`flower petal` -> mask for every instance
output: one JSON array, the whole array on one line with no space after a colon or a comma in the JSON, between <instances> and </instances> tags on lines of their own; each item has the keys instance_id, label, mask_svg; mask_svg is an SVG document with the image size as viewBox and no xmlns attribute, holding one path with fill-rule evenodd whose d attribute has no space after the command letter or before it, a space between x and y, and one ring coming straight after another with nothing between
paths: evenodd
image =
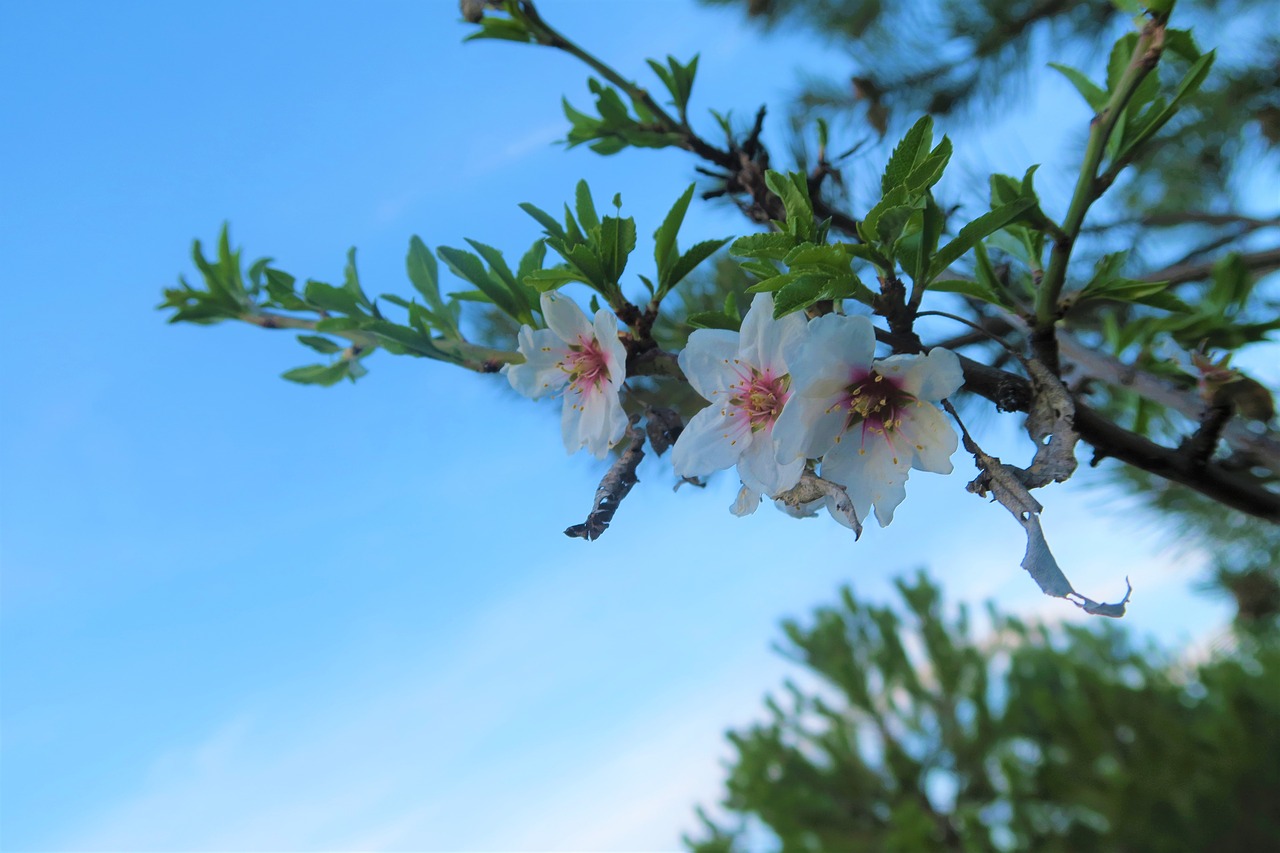
<instances>
[{"instance_id":1,"label":"flower petal","mask_svg":"<svg viewBox=\"0 0 1280 853\"><path fill-rule=\"evenodd\" d=\"M895 509L905 497L905 486L911 463L911 457L904 453L897 453L891 444L881 435L868 432L860 447L851 434L822 459L821 476L845 487L859 519L866 520L872 505L881 527L887 526L892 520Z\"/></svg>"},{"instance_id":2,"label":"flower petal","mask_svg":"<svg viewBox=\"0 0 1280 853\"><path fill-rule=\"evenodd\" d=\"M785 350L793 345L792 340L801 337L805 332L806 322L802 313L793 313L776 320L773 315L775 303L770 293L759 293L754 298L741 326L739 356L743 361L761 371L771 370L777 376L788 372Z\"/></svg>"},{"instance_id":3,"label":"flower petal","mask_svg":"<svg viewBox=\"0 0 1280 853\"><path fill-rule=\"evenodd\" d=\"M902 371L900 389L922 400L937 401L956 392L964 382L963 374L958 357L949 350L934 347L926 356L895 356L885 362L895 359L912 359Z\"/></svg>"},{"instance_id":4,"label":"flower petal","mask_svg":"<svg viewBox=\"0 0 1280 853\"><path fill-rule=\"evenodd\" d=\"M874 328L867 317L828 314L809 322L805 334L789 341L786 354L789 371L792 375L793 387L813 385L824 380L838 380L842 384L847 384L858 370L864 376L869 371L875 346Z\"/></svg>"},{"instance_id":5,"label":"flower petal","mask_svg":"<svg viewBox=\"0 0 1280 853\"><path fill-rule=\"evenodd\" d=\"M681 433L672 451L672 464L677 475L687 477L700 476L735 465L743 449L741 441L735 441L735 435L739 428L723 406L712 404L694 415Z\"/></svg>"},{"instance_id":6,"label":"flower petal","mask_svg":"<svg viewBox=\"0 0 1280 853\"><path fill-rule=\"evenodd\" d=\"M616 316L602 307L595 315L593 327L594 334L600 348L605 357L610 379L619 386L625 379L626 351L618 335L618 322Z\"/></svg>"},{"instance_id":7,"label":"flower petal","mask_svg":"<svg viewBox=\"0 0 1280 853\"><path fill-rule=\"evenodd\" d=\"M900 422L896 430L902 440L916 451L913 465L916 469L942 474L950 474L953 469L951 458L958 446L958 437L941 411L932 404L919 402L899 410Z\"/></svg>"},{"instance_id":8,"label":"flower petal","mask_svg":"<svg viewBox=\"0 0 1280 853\"><path fill-rule=\"evenodd\" d=\"M761 494L743 483L738 493L735 501L730 510L732 514L738 517L744 517L753 513L759 508L761 501Z\"/></svg>"},{"instance_id":9,"label":"flower petal","mask_svg":"<svg viewBox=\"0 0 1280 853\"><path fill-rule=\"evenodd\" d=\"M789 489L798 483L804 466L804 459L798 458L785 464L779 464L776 459L776 452L770 433L766 430L754 433L751 442L741 453L737 466L740 477L743 483L771 497Z\"/></svg>"},{"instance_id":10,"label":"flower petal","mask_svg":"<svg viewBox=\"0 0 1280 853\"><path fill-rule=\"evenodd\" d=\"M560 339L569 344L577 344L583 340L591 340L595 335L595 331L586 316L573 300L554 291L548 291L541 294L540 300L543 317L549 327Z\"/></svg>"},{"instance_id":11,"label":"flower petal","mask_svg":"<svg viewBox=\"0 0 1280 853\"><path fill-rule=\"evenodd\" d=\"M627 419L621 407L616 388L609 383L598 387L594 387L585 392L578 392L571 388L566 390L562 415L562 438L567 452L571 454L585 447L597 458L603 459L611 446L621 439L626 427Z\"/></svg>"},{"instance_id":12,"label":"flower petal","mask_svg":"<svg viewBox=\"0 0 1280 853\"><path fill-rule=\"evenodd\" d=\"M565 354L563 342L551 330L535 330L526 324L520 330L518 340L518 350L526 359L524 363L508 365L503 369L513 389L527 397L538 398L554 392L567 382L568 374L559 366Z\"/></svg>"},{"instance_id":13,"label":"flower petal","mask_svg":"<svg viewBox=\"0 0 1280 853\"><path fill-rule=\"evenodd\" d=\"M793 393L773 427L775 458L785 464L795 459L818 458L828 451L835 442L844 426L845 416L844 411L829 411L839 398L834 395L824 398Z\"/></svg>"},{"instance_id":14,"label":"flower petal","mask_svg":"<svg viewBox=\"0 0 1280 853\"><path fill-rule=\"evenodd\" d=\"M698 329L691 334L685 348L678 356L678 363L692 387L705 399L717 404L722 403L728 389L743 378L746 371L738 365L739 334L731 331L714 329Z\"/></svg>"}]
</instances>

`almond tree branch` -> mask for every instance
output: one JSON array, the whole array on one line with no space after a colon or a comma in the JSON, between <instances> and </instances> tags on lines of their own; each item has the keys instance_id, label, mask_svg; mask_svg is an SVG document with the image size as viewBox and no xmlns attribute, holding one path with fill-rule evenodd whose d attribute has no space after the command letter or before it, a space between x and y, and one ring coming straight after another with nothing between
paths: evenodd
<instances>
[{"instance_id":1,"label":"almond tree branch","mask_svg":"<svg viewBox=\"0 0 1280 853\"><path fill-rule=\"evenodd\" d=\"M1168 281L1173 285L1203 280L1211 276L1215 261L1204 261L1193 263L1180 263L1143 275L1141 281ZM1257 273L1267 273L1280 269L1280 246L1251 253L1242 253L1239 257L1246 270Z\"/></svg>"},{"instance_id":2,"label":"almond tree branch","mask_svg":"<svg viewBox=\"0 0 1280 853\"><path fill-rule=\"evenodd\" d=\"M763 179L767 155L758 141L765 110L762 106L757 115L755 129L741 146L735 144L726 149L715 146L698 135L686 121L672 116L656 102L646 89L629 80L613 68L566 37L543 19L532 0L519 0L519 10L526 23L536 35L540 44L565 52L581 61L646 109L657 121L657 130L678 136L680 146L729 173L720 177L728 185L750 193L754 201L773 218L780 218L781 202L765 185ZM833 228L857 240L856 219L833 208L819 197L813 197L814 212L819 220L830 219Z\"/></svg>"},{"instance_id":3,"label":"almond tree branch","mask_svg":"<svg viewBox=\"0 0 1280 853\"><path fill-rule=\"evenodd\" d=\"M485 347L465 341L439 338L431 340L435 347L458 359L459 365L480 373L495 373L505 364L519 362L521 358L518 353ZM265 311L255 311L242 314L236 319L266 329L279 329L316 331L318 321ZM353 348L366 349L382 345L375 336L358 330L326 331L322 333L352 341Z\"/></svg>"},{"instance_id":4,"label":"almond tree branch","mask_svg":"<svg viewBox=\"0 0 1280 853\"><path fill-rule=\"evenodd\" d=\"M1059 333L1059 344L1063 356L1075 364L1088 376L1114 386L1131 390L1148 400L1175 411L1192 420L1201 420L1208 405L1193 391L1180 388L1168 381L1086 346L1070 334ZM1270 434L1259 434L1250 429L1238 418L1232 418L1221 427L1221 435L1231 447L1248 455L1260 465L1280 474L1280 441Z\"/></svg>"},{"instance_id":5,"label":"almond tree branch","mask_svg":"<svg viewBox=\"0 0 1280 853\"><path fill-rule=\"evenodd\" d=\"M1058 356L1055 338L1055 325L1059 317L1059 301L1074 243L1080 233L1088 210L1110 183L1100 177L1098 172L1105 154L1108 140L1138 87L1158 63L1163 47L1165 15L1155 15L1142 29L1128 65L1117 82L1109 100L1092 121L1084 157L1074 192L1061 226L1063 233L1054 240L1049 262L1036 294L1035 321L1031 336L1031 345L1037 356L1054 372L1058 372Z\"/></svg>"}]
</instances>

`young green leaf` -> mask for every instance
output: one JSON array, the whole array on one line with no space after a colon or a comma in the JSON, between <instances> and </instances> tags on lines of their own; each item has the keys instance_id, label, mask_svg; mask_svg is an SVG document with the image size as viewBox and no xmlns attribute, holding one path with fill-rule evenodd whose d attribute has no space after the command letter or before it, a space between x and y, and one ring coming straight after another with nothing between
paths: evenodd
<instances>
[{"instance_id":1,"label":"young green leaf","mask_svg":"<svg viewBox=\"0 0 1280 853\"><path fill-rule=\"evenodd\" d=\"M746 235L735 240L731 245L729 250L730 254L736 257L757 258L779 260L785 257L797 244L795 237L790 234L778 232L771 232Z\"/></svg>"},{"instance_id":2,"label":"young green leaf","mask_svg":"<svg viewBox=\"0 0 1280 853\"><path fill-rule=\"evenodd\" d=\"M954 239L940 249L931 262L928 277L931 281L967 252L978 242L1013 221L1035 203L1029 199L1019 199L989 212L979 217L963 227Z\"/></svg>"},{"instance_id":3,"label":"young green leaf","mask_svg":"<svg viewBox=\"0 0 1280 853\"><path fill-rule=\"evenodd\" d=\"M1083 73L1071 67L1057 63L1048 63L1050 67L1061 73L1076 89L1092 110L1096 113L1100 112L1106 104L1108 99L1107 93L1101 88L1088 79Z\"/></svg>"},{"instance_id":4,"label":"young green leaf","mask_svg":"<svg viewBox=\"0 0 1280 853\"><path fill-rule=\"evenodd\" d=\"M664 294L684 280L695 268L710 257L728 242L728 238L723 239L703 241L696 244L683 254L669 270L666 281L661 283L660 293Z\"/></svg>"},{"instance_id":5,"label":"young green leaf","mask_svg":"<svg viewBox=\"0 0 1280 853\"><path fill-rule=\"evenodd\" d=\"M525 308L513 293L503 284L502 280L488 271L479 257L467 251L455 248L442 246L438 248L437 253L453 273L473 285L491 299L495 305L505 313L522 322L527 322Z\"/></svg>"},{"instance_id":6,"label":"young green leaf","mask_svg":"<svg viewBox=\"0 0 1280 853\"><path fill-rule=\"evenodd\" d=\"M677 236L696 188L695 184L691 184L673 205L661 225L654 234L655 246L654 255L658 270L660 283L664 278L664 272L673 265L677 257Z\"/></svg>"},{"instance_id":7,"label":"young green leaf","mask_svg":"<svg viewBox=\"0 0 1280 853\"><path fill-rule=\"evenodd\" d=\"M786 232L806 239L814 235L814 217L812 203L809 196L807 178L802 172L787 175L774 171L768 171L765 177L768 188L782 199L786 215Z\"/></svg>"},{"instance_id":8,"label":"young green leaf","mask_svg":"<svg viewBox=\"0 0 1280 853\"><path fill-rule=\"evenodd\" d=\"M933 124L930 116L926 115L919 118L895 148L888 161L882 180L882 194L886 195L895 188L901 185L915 168L927 155L932 145Z\"/></svg>"},{"instance_id":9,"label":"young green leaf","mask_svg":"<svg viewBox=\"0 0 1280 853\"><path fill-rule=\"evenodd\" d=\"M322 354L333 354L341 351L345 347L322 336L308 335L299 335L297 339L301 343Z\"/></svg>"},{"instance_id":10,"label":"young green leaf","mask_svg":"<svg viewBox=\"0 0 1280 853\"><path fill-rule=\"evenodd\" d=\"M310 365L293 369L282 374L282 379L301 384L311 384L323 386L332 386L348 376L350 362L344 360L328 365Z\"/></svg>"},{"instance_id":11,"label":"young green leaf","mask_svg":"<svg viewBox=\"0 0 1280 853\"><path fill-rule=\"evenodd\" d=\"M806 308L820 297L828 284L828 276L812 273L806 273L798 276L777 291L774 298L775 302L774 313L775 319L797 310Z\"/></svg>"},{"instance_id":12,"label":"young green leaf","mask_svg":"<svg viewBox=\"0 0 1280 853\"><path fill-rule=\"evenodd\" d=\"M709 329L722 329L736 332L740 326L740 320L732 318L721 312L707 311L692 313L686 319L686 323L696 329L702 328Z\"/></svg>"}]
</instances>

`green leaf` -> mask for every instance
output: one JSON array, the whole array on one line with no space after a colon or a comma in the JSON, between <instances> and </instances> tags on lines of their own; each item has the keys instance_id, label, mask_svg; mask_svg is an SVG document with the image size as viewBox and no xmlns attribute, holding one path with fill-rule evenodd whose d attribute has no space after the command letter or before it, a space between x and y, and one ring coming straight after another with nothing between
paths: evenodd
<instances>
[{"instance_id":1,"label":"green leaf","mask_svg":"<svg viewBox=\"0 0 1280 853\"><path fill-rule=\"evenodd\" d=\"M913 280L923 282L927 279L930 260L939 240L944 222L943 211L930 196L921 215L921 229L919 233L919 241L913 265L909 272Z\"/></svg>"},{"instance_id":2,"label":"green leaf","mask_svg":"<svg viewBox=\"0 0 1280 853\"><path fill-rule=\"evenodd\" d=\"M318 281L312 280L307 282L304 291L304 296L307 302L321 310L357 316L364 316L355 297L347 289L335 287Z\"/></svg>"},{"instance_id":3,"label":"green leaf","mask_svg":"<svg viewBox=\"0 0 1280 853\"><path fill-rule=\"evenodd\" d=\"M686 319L687 324L695 328L720 329L736 331L740 328L740 320L728 316L720 312L709 311L690 314Z\"/></svg>"},{"instance_id":4,"label":"green leaf","mask_svg":"<svg viewBox=\"0 0 1280 853\"><path fill-rule=\"evenodd\" d=\"M499 309L521 322L525 316L524 306L517 302L517 297L486 269L480 258L473 254L464 250L443 246L438 248L437 253L453 273L485 293Z\"/></svg>"},{"instance_id":5,"label":"green leaf","mask_svg":"<svg viewBox=\"0 0 1280 853\"><path fill-rule=\"evenodd\" d=\"M953 279L934 281L930 286L930 291L957 293L982 301L997 305L1012 311L1013 307L1006 298L982 282Z\"/></svg>"},{"instance_id":6,"label":"green leaf","mask_svg":"<svg viewBox=\"0 0 1280 853\"><path fill-rule=\"evenodd\" d=\"M828 283L828 277L819 274L807 273L798 276L777 291L774 297L775 304L774 311L775 319L797 310L806 308L820 297Z\"/></svg>"},{"instance_id":7,"label":"green leaf","mask_svg":"<svg viewBox=\"0 0 1280 853\"><path fill-rule=\"evenodd\" d=\"M966 253L978 242L1016 219L1035 203L1029 199L1019 199L989 212L979 217L963 227L954 239L939 250L930 265L928 278L933 279Z\"/></svg>"},{"instance_id":8,"label":"green leaf","mask_svg":"<svg viewBox=\"0 0 1280 853\"><path fill-rule=\"evenodd\" d=\"M342 351L343 346L322 336L304 335L299 335L297 339L301 343L322 354L333 354Z\"/></svg>"},{"instance_id":9,"label":"green leaf","mask_svg":"<svg viewBox=\"0 0 1280 853\"><path fill-rule=\"evenodd\" d=\"M740 269L760 280L771 278L779 274L781 270L776 263L766 260L749 260L739 262Z\"/></svg>"},{"instance_id":10,"label":"green leaf","mask_svg":"<svg viewBox=\"0 0 1280 853\"><path fill-rule=\"evenodd\" d=\"M492 275L496 275L498 279L525 309L519 319L526 323L532 323L532 313L538 306L537 292L523 283L523 279L515 275L510 269L500 251L490 246L468 238L466 242L473 247L491 268Z\"/></svg>"},{"instance_id":11,"label":"green leaf","mask_svg":"<svg viewBox=\"0 0 1280 853\"><path fill-rule=\"evenodd\" d=\"M780 260L786 256L797 244L795 236L785 233L772 232L746 235L735 240L729 248L730 254L736 257L758 258Z\"/></svg>"},{"instance_id":12,"label":"green leaf","mask_svg":"<svg viewBox=\"0 0 1280 853\"><path fill-rule=\"evenodd\" d=\"M771 170L765 173L766 184L782 201L786 215L786 229L788 233L807 238L813 236L814 222L813 208L808 191L807 177L801 171L787 175Z\"/></svg>"},{"instance_id":13,"label":"green leaf","mask_svg":"<svg viewBox=\"0 0 1280 853\"><path fill-rule=\"evenodd\" d=\"M600 257L586 245L580 244L567 248L564 257L569 263L580 271L583 280L599 291L607 292L612 287L606 279L605 273Z\"/></svg>"},{"instance_id":14,"label":"green leaf","mask_svg":"<svg viewBox=\"0 0 1280 853\"><path fill-rule=\"evenodd\" d=\"M517 279L522 282L533 272L542 268L546 254L546 244L544 240L540 239L535 241L528 251L521 258L516 274Z\"/></svg>"},{"instance_id":15,"label":"green leaf","mask_svg":"<svg viewBox=\"0 0 1280 853\"><path fill-rule=\"evenodd\" d=\"M600 221L596 212L587 182L581 179L576 186L575 193L575 201L577 220L585 231L592 231L600 226Z\"/></svg>"},{"instance_id":16,"label":"green leaf","mask_svg":"<svg viewBox=\"0 0 1280 853\"><path fill-rule=\"evenodd\" d=\"M634 218L605 217L600 226L600 239L601 259L606 280L612 289L616 290L627 264L629 256L636 246L636 230Z\"/></svg>"},{"instance_id":17,"label":"green leaf","mask_svg":"<svg viewBox=\"0 0 1280 853\"><path fill-rule=\"evenodd\" d=\"M1179 84L1172 98L1167 105L1154 104L1150 115L1143 120L1140 126L1131 132L1114 158L1118 162L1124 163L1132 159L1146 142L1176 115L1181 101L1199 90L1210 71L1215 58L1215 51L1209 51L1194 62Z\"/></svg>"},{"instance_id":18,"label":"green leaf","mask_svg":"<svg viewBox=\"0 0 1280 853\"><path fill-rule=\"evenodd\" d=\"M349 293L357 303L365 308L372 309L372 304L363 290L360 284L356 267L356 249L353 247L348 250L347 263L344 268L344 280L343 289Z\"/></svg>"},{"instance_id":19,"label":"green leaf","mask_svg":"<svg viewBox=\"0 0 1280 853\"><path fill-rule=\"evenodd\" d=\"M750 293L767 292L776 291L800 277L803 273L799 271L789 271L765 278L747 288L746 292Z\"/></svg>"},{"instance_id":20,"label":"green leaf","mask_svg":"<svg viewBox=\"0 0 1280 853\"><path fill-rule=\"evenodd\" d=\"M1119 38L1113 47L1108 59L1107 84L1107 90L1109 94L1115 92L1118 83L1131 61L1139 36L1133 32L1128 32Z\"/></svg>"},{"instance_id":21,"label":"green leaf","mask_svg":"<svg viewBox=\"0 0 1280 853\"><path fill-rule=\"evenodd\" d=\"M665 291L672 285L666 283L668 270L674 265L678 255L677 236L696 188L695 184L690 184L684 193L679 197L665 217L663 223L654 234L655 246L654 256L657 265L659 281Z\"/></svg>"},{"instance_id":22,"label":"green leaf","mask_svg":"<svg viewBox=\"0 0 1280 853\"><path fill-rule=\"evenodd\" d=\"M823 269L835 273L849 272L852 258L842 245L803 243L794 248L783 258L783 262L792 269L803 270Z\"/></svg>"},{"instance_id":23,"label":"green leaf","mask_svg":"<svg viewBox=\"0 0 1280 853\"><path fill-rule=\"evenodd\" d=\"M568 239L565 230L554 217L530 203L525 202L518 205L521 209L538 222L549 236L564 241Z\"/></svg>"},{"instance_id":24,"label":"green leaf","mask_svg":"<svg viewBox=\"0 0 1280 853\"><path fill-rule=\"evenodd\" d=\"M349 361L338 361L329 365L310 365L293 369L282 374L282 378L295 383L325 386L331 386L348 376L349 368Z\"/></svg>"},{"instance_id":25,"label":"green leaf","mask_svg":"<svg viewBox=\"0 0 1280 853\"><path fill-rule=\"evenodd\" d=\"M266 281L265 286L270 302L275 304L286 310L297 311L307 310L308 306L305 301L296 294L294 287L296 281L295 277L285 272L271 268L267 268L264 273Z\"/></svg>"},{"instance_id":26,"label":"green leaf","mask_svg":"<svg viewBox=\"0 0 1280 853\"><path fill-rule=\"evenodd\" d=\"M556 289L570 282L586 282L585 278L577 271L562 266L553 268L536 270L526 276L525 283L531 286L540 293Z\"/></svg>"},{"instance_id":27,"label":"green leaf","mask_svg":"<svg viewBox=\"0 0 1280 853\"><path fill-rule=\"evenodd\" d=\"M1095 114L1101 111L1106 104L1108 99L1107 93L1103 89L1092 82L1081 72L1068 66L1057 63L1048 63L1050 67L1061 73L1073 85Z\"/></svg>"},{"instance_id":28,"label":"green leaf","mask_svg":"<svg viewBox=\"0 0 1280 853\"><path fill-rule=\"evenodd\" d=\"M1169 28L1165 30L1164 47L1167 52L1177 55L1190 62L1198 60L1202 55L1190 30Z\"/></svg>"},{"instance_id":29,"label":"green leaf","mask_svg":"<svg viewBox=\"0 0 1280 853\"><path fill-rule=\"evenodd\" d=\"M882 178L882 194L887 195L902 184L926 155L932 144L933 122L930 116L924 115L914 124L892 152Z\"/></svg>"},{"instance_id":30,"label":"green leaf","mask_svg":"<svg viewBox=\"0 0 1280 853\"><path fill-rule=\"evenodd\" d=\"M869 243L879 242L878 223L881 216L889 209L906 206L908 199L908 193L904 186L898 185L889 190L866 214L858 224L858 230L863 239Z\"/></svg>"},{"instance_id":31,"label":"green leaf","mask_svg":"<svg viewBox=\"0 0 1280 853\"><path fill-rule=\"evenodd\" d=\"M669 275L660 292L664 293L677 285L683 280L700 264L710 257L728 241L728 237L723 239L703 241L696 244L681 256L670 270Z\"/></svg>"},{"instance_id":32,"label":"green leaf","mask_svg":"<svg viewBox=\"0 0 1280 853\"><path fill-rule=\"evenodd\" d=\"M904 185L910 193L922 192L936 184L941 177L952 155L952 145L949 139L944 135L938 146L913 169L905 178Z\"/></svg>"},{"instance_id":33,"label":"green leaf","mask_svg":"<svg viewBox=\"0 0 1280 853\"><path fill-rule=\"evenodd\" d=\"M488 39L513 41L517 42L528 43L535 41L535 36L525 25L522 21L518 19L485 15L479 23L480 29L463 38L464 42Z\"/></svg>"}]
</instances>

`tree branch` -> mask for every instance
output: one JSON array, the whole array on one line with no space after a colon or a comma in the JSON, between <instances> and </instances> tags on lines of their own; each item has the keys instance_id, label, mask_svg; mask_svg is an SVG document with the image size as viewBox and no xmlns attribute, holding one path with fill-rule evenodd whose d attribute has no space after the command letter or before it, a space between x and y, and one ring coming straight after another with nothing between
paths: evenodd
<instances>
[{"instance_id":1,"label":"tree branch","mask_svg":"<svg viewBox=\"0 0 1280 853\"><path fill-rule=\"evenodd\" d=\"M1142 276L1142 281L1167 281L1174 285L1203 280L1211 275L1216 262L1204 261L1203 262L1175 264ZM1280 269L1280 246L1256 252L1239 254L1240 259L1245 268L1252 272L1263 274Z\"/></svg>"}]
</instances>

